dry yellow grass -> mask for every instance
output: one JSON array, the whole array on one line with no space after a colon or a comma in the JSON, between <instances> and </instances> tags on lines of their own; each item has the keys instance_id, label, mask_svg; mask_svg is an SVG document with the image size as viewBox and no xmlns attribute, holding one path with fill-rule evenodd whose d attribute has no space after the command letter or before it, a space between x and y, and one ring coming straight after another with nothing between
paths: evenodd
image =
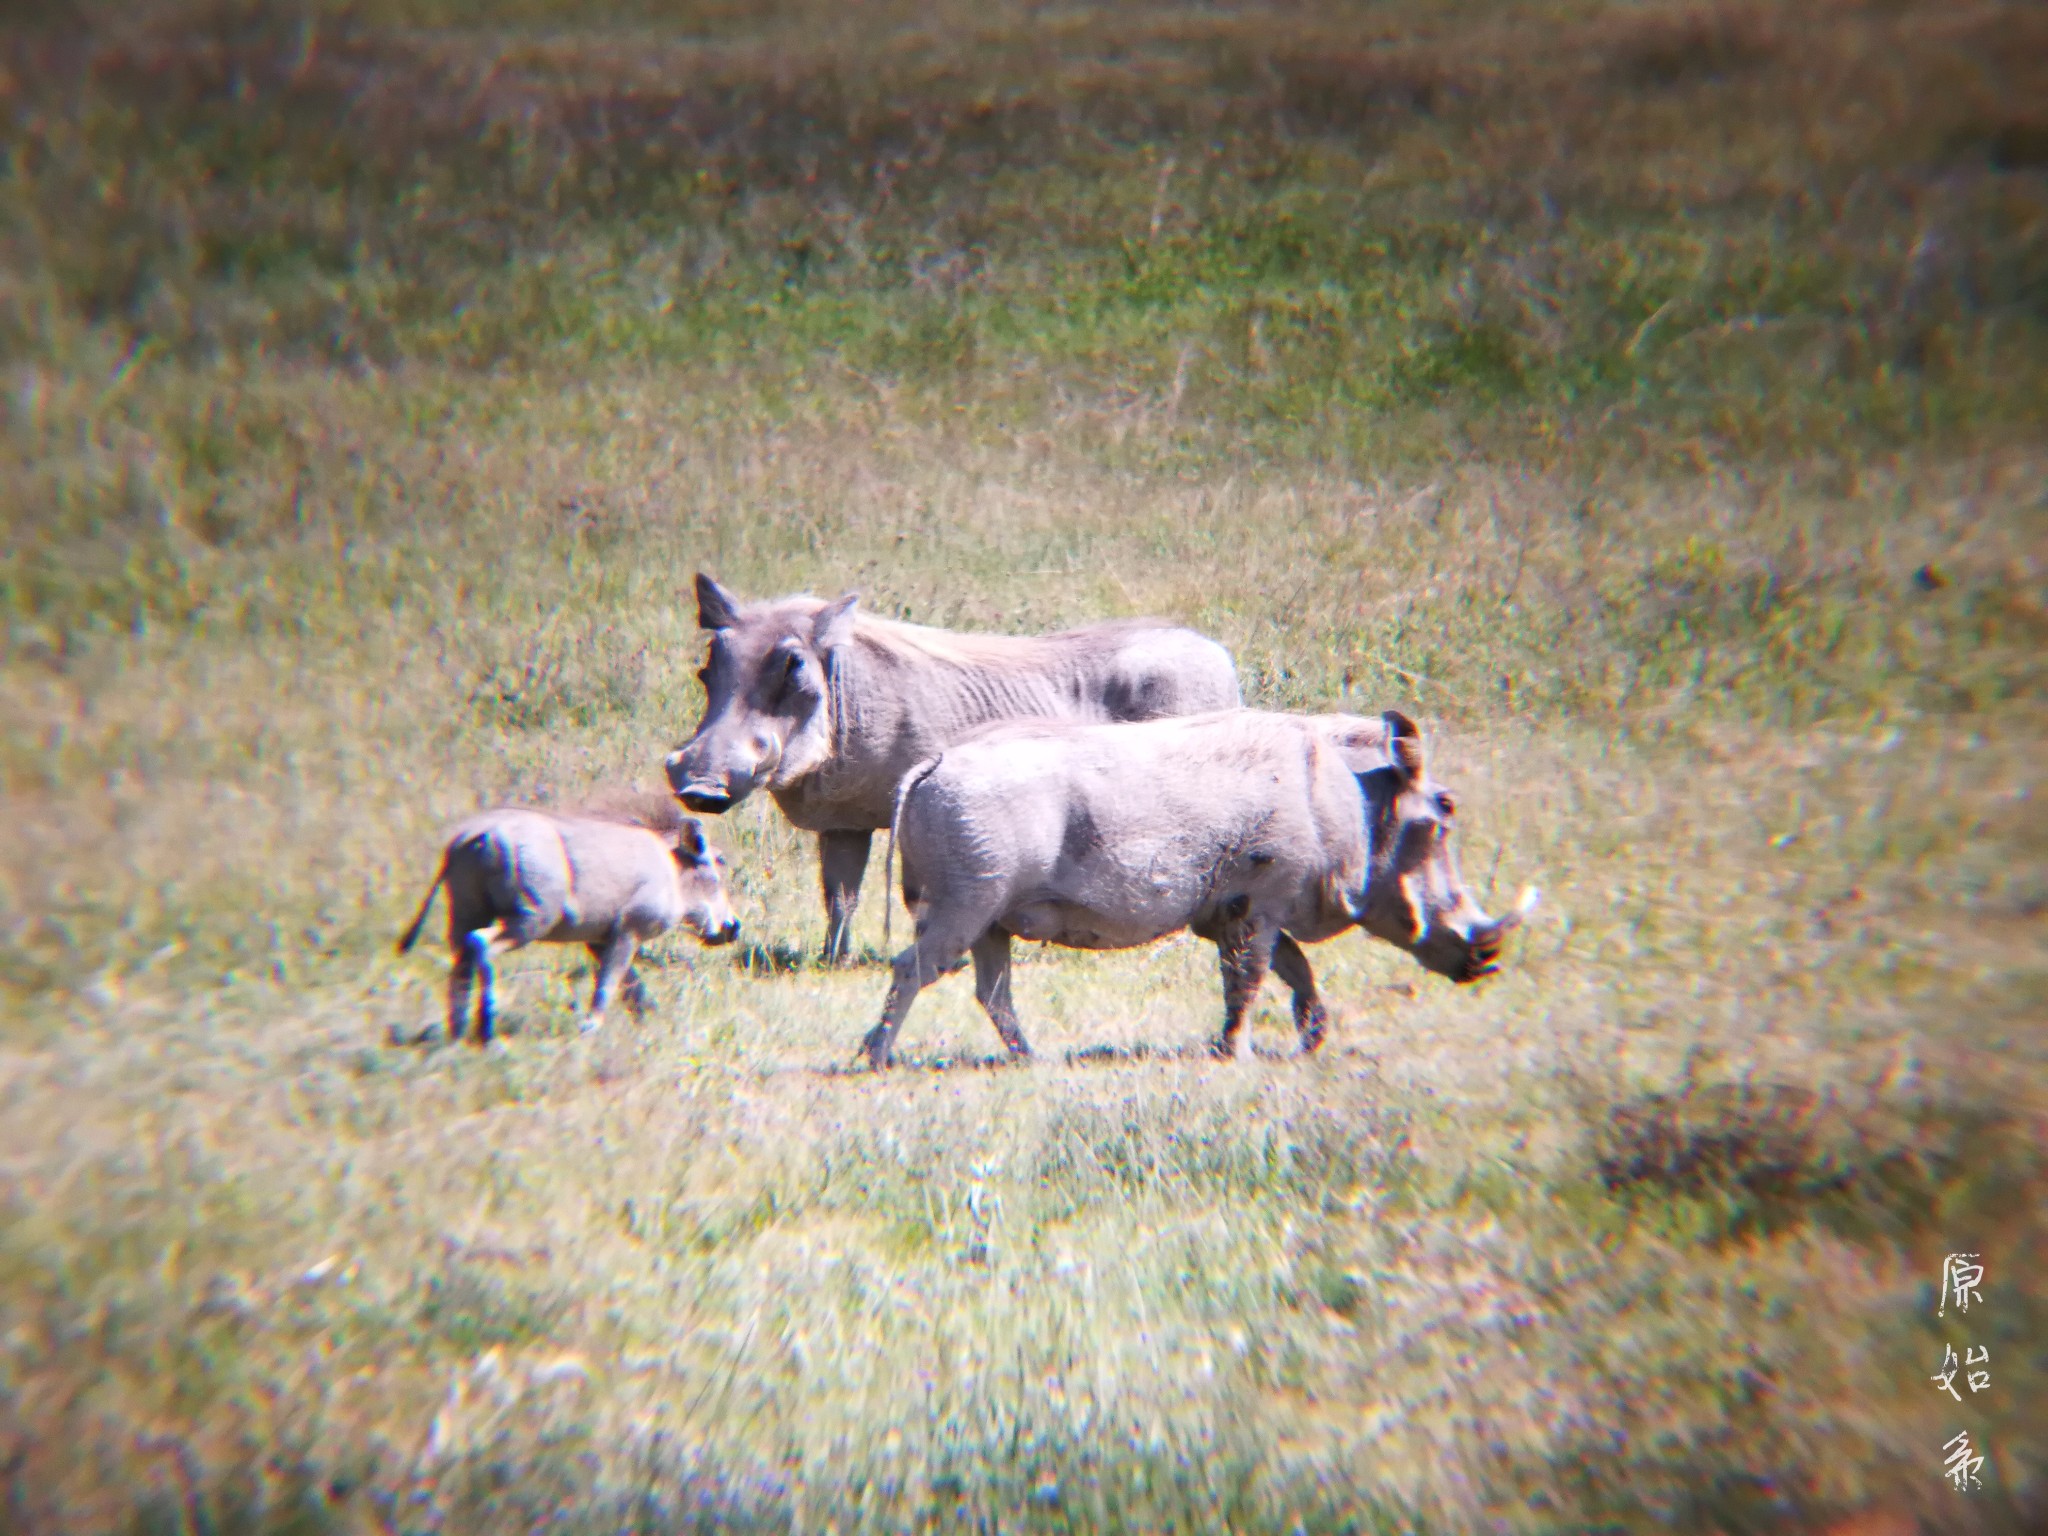
<instances>
[{"instance_id":1,"label":"dry yellow grass","mask_svg":"<svg viewBox=\"0 0 2048 1536\"><path fill-rule=\"evenodd\" d=\"M787 14L693 16L724 54L648 20L570 31L526 10L372 7L344 62L503 57L506 80L665 78L669 50L714 52L742 109L863 81L956 131L983 83L1014 108L991 202L949 161L864 236L892 256L790 254L842 216L846 184L785 175L812 140L747 140L729 215L650 234L604 155L505 198L491 159L446 224L382 189L320 201L302 144L209 183L98 118L176 71L31 100L45 117L8 190L5 657L0 663L0 1525L29 1532L605 1529L1781 1530L1888 1512L1932 1530L2022 1530L2040 1521L2044 1237L2042 535L2033 170L1932 171L1961 277L1916 309L1883 283L1909 269L1914 220L1870 210L1825 240L1787 211L1776 276L1744 287L1745 201L1777 178L1844 190L1858 157L1970 126L2024 161L2024 114L1991 63L1970 101L1917 112L1913 92L2034 24L2016 7L1755 8L1621 15L1599 6L1430 8L1367 37L1339 13L935 16L925 41ZM1207 947L1023 956L1016 986L1040 1061L1007 1068L962 979L926 994L886 1075L852 1070L885 986L872 882L850 971L820 972L812 847L759 805L724 818L744 951L659 950L653 1015L578 1037L582 960L530 951L511 964L506 1054L400 1044L438 1015L439 960L389 953L455 814L649 779L697 714L694 569L749 593L846 589L918 621L1022 631L1145 611L1196 624L1231 646L1256 703L1411 709L1463 804L1463 867L1488 899L1534 880L1547 901L1495 983L1457 990L1358 938L1315 954L1338 1019L1324 1053L1298 1061L1279 991L1263 1000L1249 1071L1199 1056L1219 1006ZM1695 265L1642 186L1728 179L1721 268L1651 292L1615 274ZM1289 198L1308 230L1297 269L1219 266L1204 230L1270 222ZM1247 100L1293 115L1182 201L1202 133ZM248 254L327 221L383 252L320 279ZM131 238L148 281L114 298L45 216L70 196L105 254ZM1927 1381L1947 1341L1991 1348L1992 1389L1954 1406ZM372 124L461 170L476 131L391 110ZM1577 207L1517 266L1530 161ZM1455 257L1399 252L1343 296L1366 215ZM1942 1256L1983 1254L1982 1310L1935 1319ZM1965 1427L1987 1455L1980 1492L1947 1488L1940 1448ZM1412 190L1360 212L1329 189L1368 165ZM1575 156L1539 146L1593 120L1645 135ZM1088 70L1143 85L1122 140ZM1818 148L1771 106L1806 68ZM633 283L712 273L657 320ZM504 260L439 244L462 218L511 242ZM178 266L177 199L218 256ZM192 120L251 132L223 85ZM121 199L58 172L121 163ZM1518 49L1559 95L1500 83ZM1030 133L1034 101L1094 148ZM1864 127L1841 102L1891 79ZM765 70L773 47L841 71Z\"/></svg>"}]
</instances>

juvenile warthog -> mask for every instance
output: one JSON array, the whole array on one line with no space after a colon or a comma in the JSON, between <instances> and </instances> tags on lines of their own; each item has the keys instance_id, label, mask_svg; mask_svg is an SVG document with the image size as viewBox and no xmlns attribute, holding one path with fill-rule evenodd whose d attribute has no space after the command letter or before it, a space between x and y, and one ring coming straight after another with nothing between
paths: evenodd
<instances>
[{"instance_id":1,"label":"juvenile warthog","mask_svg":"<svg viewBox=\"0 0 2048 1536\"><path fill-rule=\"evenodd\" d=\"M1193 631L1144 620L1110 622L1036 638L950 632L874 618L857 610L854 594L829 603L803 595L745 605L706 574L696 576L699 624L712 635L700 678L706 691L706 711L691 739L666 759L668 780L688 809L716 815L765 786L793 825L819 835L828 960L843 959L873 832L889 825L895 787L911 766L992 721L1024 717L1098 721L1139 720L1233 707L1240 701L1234 665L1222 646Z\"/></svg>"},{"instance_id":2,"label":"juvenile warthog","mask_svg":"<svg viewBox=\"0 0 2048 1536\"><path fill-rule=\"evenodd\" d=\"M601 1027L611 995L622 980L629 1007L644 1008L648 995L632 963L638 944L682 924L709 946L731 942L740 930L723 888L724 857L706 842L701 823L657 796L642 806L567 814L514 808L485 811L460 822L446 844L441 868L397 947L401 955L412 949L440 887L448 887L451 970L447 994L447 1028L451 1041L464 1035L473 979L482 980L477 1033L479 1044L492 1040L497 1016L492 956L535 942L583 942L597 961L597 977L585 1031Z\"/></svg>"},{"instance_id":3,"label":"juvenile warthog","mask_svg":"<svg viewBox=\"0 0 2048 1536\"><path fill-rule=\"evenodd\" d=\"M1248 1055L1243 1015L1270 966L1289 985L1302 1049L1319 1045L1327 1017L1301 943L1325 940L1355 925L1413 954L1426 968L1463 983L1495 971L1503 940L1534 902L1530 891L1510 916L1490 920L1465 890L1450 846L1452 795L1426 776L1420 735L1407 717L1296 716L1239 711L1135 724L1072 726L1022 722L989 728L915 769L902 783L896 820L905 898L918 912L915 943L897 957L881 1021L863 1042L873 1065L888 1065L896 1033L920 990L971 953L978 998L1011 1053L1029 1054L1009 993L1012 937L1090 949L1133 948L1187 927L1218 946L1226 1002L1220 1054Z\"/></svg>"}]
</instances>

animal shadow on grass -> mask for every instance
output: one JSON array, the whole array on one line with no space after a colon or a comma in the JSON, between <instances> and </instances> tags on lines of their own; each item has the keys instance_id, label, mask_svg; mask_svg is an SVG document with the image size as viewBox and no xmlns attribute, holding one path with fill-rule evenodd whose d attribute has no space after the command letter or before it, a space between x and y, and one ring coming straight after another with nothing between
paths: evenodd
<instances>
[{"instance_id":1,"label":"animal shadow on grass","mask_svg":"<svg viewBox=\"0 0 2048 1536\"><path fill-rule=\"evenodd\" d=\"M806 967L809 962L806 952L797 946L781 941L772 944L749 940L736 947L734 963L745 974L759 978L766 978L790 974Z\"/></svg>"},{"instance_id":2,"label":"animal shadow on grass","mask_svg":"<svg viewBox=\"0 0 2048 1536\"><path fill-rule=\"evenodd\" d=\"M910 1056L898 1053L885 1073L939 1073L969 1071L990 1071L1029 1066L1031 1058L1017 1059L1004 1052L976 1055L939 1055L928 1057ZM825 1078L845 1078L875 1075L863 1058L799 1069L809 1074Z\"/></svg>"},{"instance_id":3,"label":"animal shadow on grass","mask_svg":"<svg viewBox=\"0 0 2048 1536\"><path fill-rule=\"evenodd\" d=\"M1078 1066L1116 1066L1158 1062L1221 1063L1228 1059L1218 1055L1213 1035L1172 1045L1158 1045L1142 1041L1125 1044L1100 1043L1071 1049L1063 1053L1066 1064ZM1291 1039L1279 1044L1252 1043L1251 1056L1261 1062L1289 1062L1305 1059L1297 1043ZM1337 1055L1359 1055L1356 1047L1334 1049L1326 1044L1312 1059L1328 1059Z\"/></svg>"},{"instance_id":4,"label":"animal shadow on grass","mask_svg":"<svg viewBox=\"0 0 2048 1536\"><path fill-rule=\"evenodd\" d=\"M642 970L696 972L706 953L693 942L687 945L673 942L641 946L636 952L633 963L635 968ZM594 977L594 966L588 962L579 962L571 972L578 984L587 988Z\"/></svg>"},{"instance_id":5,"label":"animal shadow on grass","mask_svg":"<svg viewBox=\"0 0 2048 1536\"><path fill-rule=\"evenodd\" d=\"M1070 1049L1063 1054L1068 1065L1109 1066L1174 1061L1197 1062L1217 1060L1211 1040L1197 1040L1171 1046L1157 1045L1147 1042L1124 1044L1101 1043ZM1258 1051L1255 1047L1255 1054L1277 1056L1283 1053Z\"/></svg>"},{"instance_id":6,"label":"animal shadow on grass","mask_svg":"<svg viewBox=\"0 0 2048 1536\"><path fill-rule=\"evenodd\" d=\"M916 1072L992 1071L1008 1068L1027 1069L1038 1062L1057 1061L1069 1066L1114 1066L1175 1062L1215 1065L1219 1060L1208 1041L1197 1041L1174 1046L1162 1046L1141 1042L1125 1045L1101 1044L1067 1050L1056 1056L1016 1058L1005 1052L920 1057L897 1054L890 1070ZM814 1075L831 1078L861 1076L872 1071L863 1060L856 1060L802 1069ZM1253 1054L1261 1061L1286 1061L1295 1059L1299 1053L1291 1048L1256 1048Z\"/></svg>"},{"instance_id":7,"label":"animal shadow on grass","mask_svg":"<svg viewBox=\"0 0 2048 1536\"><path fill-rule=\"evenodd\" d=\"M479 1043L475 1021L470 1022L461 1041L450 1040L444 1020L435 1018L408 1025L395 1022L387 1024L385 1033L386 1043L393 1047L433 1049L453 1044L474 1049ZM494 1024L494 1038L501 1042L525 1036L550 1033L544 1029L537 1029L523 1013L501 1011Z\"/></svg>"},{"instance_id":8,"label":"animal shadow on grass","mask_svg":"<svg viewBox=\"0 0 2048 1536\"><path fill-rule=\"evenodd\" d=\"M782 941L772 942L750 941L737 946L734 961L742 973L761 979L784 976L803 970L848 972L887 967L894 958L871 946L862 947L840 965L827 965L819 951Z\"/></svg>"}]
</instances>

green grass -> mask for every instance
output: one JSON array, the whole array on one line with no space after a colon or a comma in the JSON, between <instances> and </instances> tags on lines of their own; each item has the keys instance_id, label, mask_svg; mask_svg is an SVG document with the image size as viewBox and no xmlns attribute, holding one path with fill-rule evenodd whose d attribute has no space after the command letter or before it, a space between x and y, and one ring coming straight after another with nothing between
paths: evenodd
<instances>
[{"instance_id":1,"label":"green grass","mask_svg":"<svg viewBox=\"0 0 2048 1536\"><path fill-rule=\"evenodd\" d=\"M2029 1529L2041 1519L2044 1208L2043 471L2043 30L2029 7L1503 4L1108 9L495 6L393 2L342 10L84 6L6 23L11 133L0 201L0 609L0 1529L122 1532L799 1529L1586 1530ZM532 951L509 963L506 1054L402 1044L438 1014L440 960L390 954L456 814L649 779L700 709L692 572L752 594L857 588L874 611L1013 633L1151 611L1228 643L1255 703L1415 711L1462 806L1464 870L1491 906L1532 880L1547 900L1496 982L1455 990L1357 937L1314 954L1338 1018L1323 1054L1299 1061L1280 993L1261 1000L1250 1070L1202 1058L1220 1001L1207 948L1024 956L1016 985L1037 1064L1011 1069L960 979L926 993L886 1077L852 1070L884 989L877 868L846 973L818 971L814 851L763 804L721 820L746 946L654 955L655 1013L579 1038L586 959ZM1991 1349L1992 1389L1955 1406L1928 1382L1946 1343ZM1933 1315L1942 1256L1982 1252L1986 1296L1964 1319ZM1987 1456L1980 1493L1941 1483L1941 1445L1967 1427Z\"/></svg>"}]
</instances>

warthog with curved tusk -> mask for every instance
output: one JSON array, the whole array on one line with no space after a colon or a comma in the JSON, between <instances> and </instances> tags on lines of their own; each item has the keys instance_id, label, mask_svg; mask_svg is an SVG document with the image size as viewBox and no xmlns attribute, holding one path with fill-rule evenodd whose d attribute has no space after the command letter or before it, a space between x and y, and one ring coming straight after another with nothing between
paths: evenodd
<instances>
[{"instance_id":1,"label":"warthog with curved tusk","mask_svg":"<svg viewBox=\"0 0 2048 1536\"><path fill-rule=\"evenodd\" d=\"M1269 967L1292 989L1295 1023L1305 1052L1321 1043L1327 1016L1302 947L1356 926L1413 954L1427 969L1464 983L1497 970L1503 941L1535 903L1530 891L1506 918L1488 918L1465 889L1450 847L1452 795L1426 775L1420 733L1407 717L1298 716L1237 711L1133 724L1074 726L1022 722L989 728L916 768L901 784L896 820L906 901L918 912L915 943L898 956L881 1020L863 1042L872 1065L888 1065L895 1036L920 990L972 954L978 998L1011 1053L1029 1054L1010 996L1012 937L1095 950L1138 946L1185 928L1217 944L1226 999L1220 1054L1247 1056L1244 1015Z\"/></svg>"},{"instance_id":2,"label":"warthog with curved tusk","mask_svg":"<svg viewBox=\"0 0 2048 1536\"><path fill-rule=\"evenodd\" d=\"M895 788L907 770L972 731L1006 719L1140 720L1234 707L1240 698L1234 666L1226 649L1194 631L1146 620L1108 622L1041 637L956 633L876 618L858 611L854 594L829 603L803 595L745 605L705 573L696 577L699 625L712 635L700 678L706 691L706 710L692 737L665 760L669 782L690 811L720 814L764 786L794 826L819 834L828 962L843 959L873 832L889 826Z\"/></svg>"},{"instance_id":3,"label":"warthog with curved tusk","mask_svg":"<svg viewBox=\"0 0 2048 1536\"><path fill-rule=\"evenodd\" d=\"M638 944L682 924L709 946L731 942L740 931L723 886L724 857L706 842L701 824L664 797L648 796L645 804L572 813L513 808L484 811L459 823L447 842L440 870L397 947L401 955L413 948L440 887L448 887L451 967L447 996L447 1027L451 1041L464 1035L473 980L481 979L477 1041L489 1043L497 1014L492 957L534 942L584 943L597 961L597 977L585 1031L601 1027L612 993L622 982L627 1003L638 1012L648 999L633 962Z\"/></svg>"}]
</instances>

